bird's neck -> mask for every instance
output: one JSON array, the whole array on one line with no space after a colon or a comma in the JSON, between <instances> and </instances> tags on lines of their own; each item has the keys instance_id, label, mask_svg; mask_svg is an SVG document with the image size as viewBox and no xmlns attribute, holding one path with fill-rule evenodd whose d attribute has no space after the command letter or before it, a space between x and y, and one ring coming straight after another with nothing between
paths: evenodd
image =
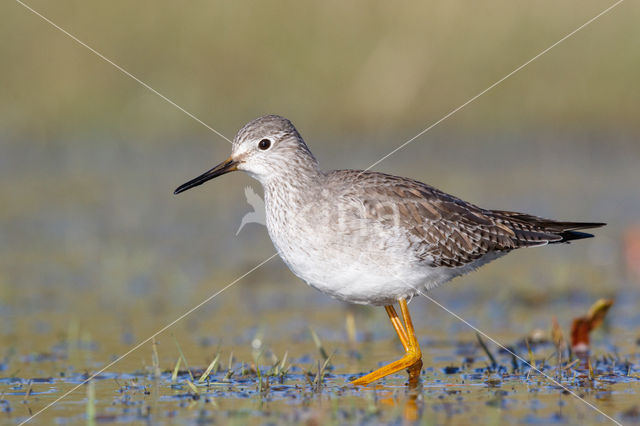
<instances>
[{"instance_id":1,"label":"bird's neck","mask_svg":"<svg viewBox=\"0 0 640 426\"><path fill-rule=\"evenodd\" d=\"M271 170L267 175L259 178L266 192L267 191L278 191L284 188L288 188L293 189L297 192L305 192L308 188L316 186L325 176L319 166L318 162L311 152L307 149L300 149L296 151L296 155L291 155L283 156L280 163L282 166Z\"/></svg>"},{"instance_id":2,"label":"bird's neck","mask_svg":"<svg viewBox=\"0 0 640 426\"><path fill-rule=\"evenodd\" d=\"M274 214L278 211L282 212L283 210L294 214L303 206L308 203L309 198L313 198L315 193L323 188L323 183L326 178L325 173L318 167L318 163L313 158L314 162L305 162L301 164L292 165L286 172L279 174L274 174L267 180L262 183L265 195L265 206L268 212Z\"/></svg>"},{"instance_id":3,"label":"bird's neck","mask_svg":"<svg viewBox=\"0 0 640 426\"><path fill-rule=\"evenodd\" d=\"M287 197L301 195L310 191L320 185L325 177L325 174L317 167L302 169L297 168L291 169L285 173L269 176L271 177L262 184L266 193L285 193Z\"/></svg>"}]
</instances>

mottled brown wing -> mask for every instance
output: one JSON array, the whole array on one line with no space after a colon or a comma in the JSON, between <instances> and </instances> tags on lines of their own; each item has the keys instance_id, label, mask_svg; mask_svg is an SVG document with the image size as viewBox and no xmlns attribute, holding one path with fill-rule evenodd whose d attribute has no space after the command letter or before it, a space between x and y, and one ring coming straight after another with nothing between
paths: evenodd
<instances>
[{"instance_id":1,"label":"mottled brown wing","mask_svg":"<svg viewBox=\"0 0 640 426\"><path fill-rule=\"evenodd\" d=\"M416 251L422 259L428 260L434 266L460 267L472 262L492 252L508 251L522 246L539 244L540 240L535 242L519 239L515 232L507 226L494 220L482 209L419 182L401 179L390 179L379 195L385 198L391 197L397 205L401 226L414 236Z\"/></svg>"},{"instance_id":2,"label":"mottled brown wing","mask_svg":"<svg viewBox=\"0 0 640 426\"><path fill-rule=\"evenodd\" d=\"M460 267L470 263L492 252L504 252L521 247L540 245L563 240L562 236L549 232L541 226L532 226L527 219L534 217L513 212L500 212L482 209L430 186L414 180L378 173L340 170L336 172L346 191L361 198L369 217L387 225L402 227L410 236L417 255L434 266ZM353 191L348 190L351 185Z\"/></svg>"}]
</instances>

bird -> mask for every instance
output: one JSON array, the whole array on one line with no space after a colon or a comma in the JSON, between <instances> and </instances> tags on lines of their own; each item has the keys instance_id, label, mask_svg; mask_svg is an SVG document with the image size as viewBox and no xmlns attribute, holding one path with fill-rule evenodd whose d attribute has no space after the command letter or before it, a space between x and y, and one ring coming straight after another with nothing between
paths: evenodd
<instances>
[{"instance_id":1,"label":"bird","mask_svg":"<svg viewBox=\"0 0 640 426\"><path fill-rule=\"evenodd\" d=\"M520 248L541 246L594 237L582 230L601 227L605 223L556 221L520 212L485 209L416 180L368 170L323 170L291 120L278 115L266 115L249 122L240 129L232 143L231 155L223 162L177 188L173 194L178 194L232 171L242 170L263 186L267 231L279 255L293 273L312 287L332 297L346 302L384 307L403 347L405 353L401 358L352 381L354 386L366 386L384 377L407 369L410 381L419 377L422 367L422 355L408 307L412 298ZM399 305L402 320L394 308Z\"/></svg>"}]
</instances>

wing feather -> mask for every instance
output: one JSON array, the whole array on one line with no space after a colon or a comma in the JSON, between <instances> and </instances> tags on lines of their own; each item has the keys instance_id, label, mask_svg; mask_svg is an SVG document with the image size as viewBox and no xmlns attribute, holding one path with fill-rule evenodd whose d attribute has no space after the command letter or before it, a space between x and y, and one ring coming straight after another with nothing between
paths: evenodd
<instances>
[{"instance_id":1,"label":"wing feather","mask_svg":"<svg viewBox=\"0 0 640 426\"><path fill-rule=\"evenodd\" d=\"M411 240L418 257L434 266L460 267L479 259L492 252L505 252L521 247L534 246L578 238L584 238L585 233L575 233L574 238L566 238L574 230L598 226L602 224L571 222L559 222L517 212L486 210L420 182L410 179L374 172L365 172L353 170L337 170L328 175L332 185L340 187L345 197L358 200L365 208L361 210L368 220L373 220L389 226L399 226Z\"/></svg>"}]
</instances>

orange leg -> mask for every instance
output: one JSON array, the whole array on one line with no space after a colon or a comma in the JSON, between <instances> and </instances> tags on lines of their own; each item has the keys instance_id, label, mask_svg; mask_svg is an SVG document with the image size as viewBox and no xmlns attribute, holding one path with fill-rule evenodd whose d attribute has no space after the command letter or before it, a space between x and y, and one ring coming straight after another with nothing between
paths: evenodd
<instances>
[{"instance_id":1,"label":"orange leg","mask_svg":"<svg viewBox=\"0 0 640 426\"><path fill-rule=\"evenodd\" d=\"M392 305L384 306L397 333L405 349L405 355L400 359L353 381L352 384L358 386L365 386L381 378L399 371L406 368L409 369L409 378L410 384L418 379L420 371L422 367L421 352L415 333L411 318L408 309L407 303L405 299L400 299L399 303L404 321L404 327L401 323Z\"/></svg>"},{"instance_id":2,"label":"orange leg","mask_svg":"<svg viewBox=\"0 0 640 426\"><path fill-rule=\"evenodd\" d=\"M394 305L386 305L385 308L393 326L398 335L399 338L405 351L408 351L409 345L409 340L404 327L393 306Z\"/></svg>"}]
</instances>

